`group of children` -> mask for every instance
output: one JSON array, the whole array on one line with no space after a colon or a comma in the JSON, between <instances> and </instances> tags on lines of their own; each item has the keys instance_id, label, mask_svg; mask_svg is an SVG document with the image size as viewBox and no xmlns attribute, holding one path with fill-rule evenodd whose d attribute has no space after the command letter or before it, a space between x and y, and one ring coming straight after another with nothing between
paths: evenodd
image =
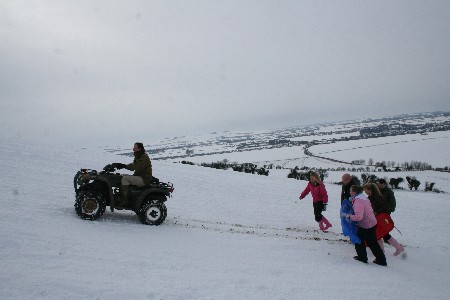
<instances>
[{"instance_id":1,"label":"group of children","mask_svg":"<svg viewBox=\"0 0 450 300\"><path fill-rule=\"evenodd\" d=\"M393 246L396 250L394 254L396 256L403 252L404 248L388 233L392 228L387 230L383 230L385 224L378 224L377 217L386 216L386 222L392 222L389 215L393 211L392 207L383 196L380 191L377 184L373 183L368 183L362 186L353 182L350 174L344 174L343 178L343 195L349 194L348 199L351 209L344 211L341 209L340 217L344 220L355 225L357 242L352 241L355 245L356 255L354 259L364 263L368 262L366 246L369 247L375 258L374 263L383 266L387 266L386 257L384 253L384 247L383 240L387 243ZM301 201L307 194L311 193L313 200L314 215L319 227L323 231L327 230L333 225L321 213L327 209L328 197L325 186L320 177L316 172L310 172L310 178L309 182L299 198ZM384 184L384 181L378 184ZM342 196L341 203L344 200Z\"/></svg>"}]
</instances>

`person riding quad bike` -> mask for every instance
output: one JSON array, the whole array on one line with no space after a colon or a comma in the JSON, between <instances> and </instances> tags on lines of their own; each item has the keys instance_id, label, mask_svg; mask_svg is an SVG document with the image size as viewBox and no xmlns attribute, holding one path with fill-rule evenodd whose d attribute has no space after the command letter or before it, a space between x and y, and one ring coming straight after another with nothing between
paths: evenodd
<instances>
[{"instance_id":1,"label":"person riding quad bike","mask_svg":"<svg viewBox=\"0 0 450 300\"><path fill-rule=\"evenodd\" d=\"M151 161L149 157L146 153L143 144L138 142L134 144L133 150L135 158L131 164L116 163L110 164L117 169L126 169L131 171L135 171L133 175L122 175L120 191L120 202L115 205L120 206L125 206L128 204L128 200L129 186L132 185L140 187L147 186L151 184L152 178L152 166Z\"/></svg>"}]
</instances>

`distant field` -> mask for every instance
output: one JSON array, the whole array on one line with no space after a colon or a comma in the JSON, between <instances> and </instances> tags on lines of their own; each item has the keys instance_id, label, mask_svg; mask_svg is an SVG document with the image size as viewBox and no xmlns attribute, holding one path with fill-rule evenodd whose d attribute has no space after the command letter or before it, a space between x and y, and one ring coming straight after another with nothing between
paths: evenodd
<instances>
[{"instance_id":1,"label":"distant field","mask_svg":"<svg viewBox=\"0 0 450 300\"><path fill-rule=\"evenodd\" d=\"M450 166L450 157L449 153L450 145L450 131L437 132L426 135L417 134L386 137L379 138L340 142L310 147L310 151L314 154L339 160L348 161L363 159L367 162L371 158L375 161L394 161L398 163L402 163L406 161L417 161L429 163L434 167L441 167Z\"/></svg>"},{"instance_id":2,"label":"distant field","mask_svg":"<svg viewBox=\"0 0 450 300\"><path fill-rule=\"evenodd\" d=\"M372 139L365 139L313 146L309 148L312 153L316 155L343 161L347 162L363 159L367 162L371 157L375 162L380 161L393 161L397 163L402 163L406 161L417 161L429 163L434 167L441 167L450 166L450 156L447 149L450 149L450 131L445 132L439 132L422 135L418 134L384 137ZM198 163L206 163L220 161L226 159L230 162L245 163L254 163L260 165L274 163L272 164L288 168L292 168L296 166L303 166L321 168L334 168L342 166L349 167L353 165L332 162L327 160L309 157L305 155L302 146L228 153L189 157L182 159Z\"/></svg>"}]
</instances>

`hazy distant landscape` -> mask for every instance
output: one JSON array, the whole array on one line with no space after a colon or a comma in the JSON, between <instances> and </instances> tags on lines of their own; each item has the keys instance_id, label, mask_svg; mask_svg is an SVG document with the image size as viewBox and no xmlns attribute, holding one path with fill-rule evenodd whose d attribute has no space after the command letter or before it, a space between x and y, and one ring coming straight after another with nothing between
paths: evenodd
<instances>
[{"instance_id":1,"label":"hazy distant landscape","mask_svg":"<svg viewBox=\"0 0 450 300\"><path fill-rule=\"evenodd\" d=\"M419 188L425 191L426 185L432 184L434 190L445 193L446 176L440 177L438 172L449 172L450 158L446 149L450 149L450 112L434 112L432 113L409 114L375 119L364 119L252 132L234 132L212 133L208 135L167 138L158 143L146 144L146 148L153 160L197 165L263 175L287 177L294 170L320 170L332 178L334 182L339 182L342 172L355 172L357 177L369 175L385 178L388 182L391 178L403 180L397 188L410 189L406 177L410 177L419 182ZM127 157L132 155L128 145L124 147L103 147L106 151Z\"/></svg>"},{"instance_id":2,"label":"hazy distant landscape","mask_svg":"<svg viewBox=\"0 0 450 300\"><path fill-rule=\"evenodd\" d=\"M351 166L355 160L357 164L370 165L368 160L373 159L372 166L377 162L389 161L392 167L400 166L404 162L416 161L427 162L434 168L448 168L450 164L450 157L444 149L449 149L450 112L436 112L432 113L413 114L389 117L378 119L369 119L349 121L253 132L233 132L213 133L203 136L188 136L168 138L157 143L146 145L147 151L151 156L153 160L164 160L179 161L186 160L198 163L220 161L225 159L231 162L243 163L272 164L284 167L306 166L313 167L304 159L313 156L320 158L329 158L329 167L333 166L333 159ZM131 155L128 144L124 149L104 147L107 151L123 155ZM325 167L320 162L320 167Z\"/></svg>"}]
</instances>

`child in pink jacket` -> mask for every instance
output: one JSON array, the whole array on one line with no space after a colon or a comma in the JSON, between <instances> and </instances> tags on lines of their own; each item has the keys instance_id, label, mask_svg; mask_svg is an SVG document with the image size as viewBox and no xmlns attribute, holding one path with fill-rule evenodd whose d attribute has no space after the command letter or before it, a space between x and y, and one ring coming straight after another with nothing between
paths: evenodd
<instances>
[{"instance_id":1,"label":"child in pink jacket","mask_svg":"<svg viewBox=\"0 0 450 300\"><path fill-rule=\"evenodd\" d=\"M301 201L307 194L311 193L313 200L313 204L315 219L319 224L319 228L323 231L327 230L329 228L333 225L322 215L322 211L324 211L328 201L328 197L326 189L318 174L314 172L310 172L310 181L305 189L301 194L299 198Z\"/></svg>"},{"instance_id":2,"label":"child in pink jacket","mask_svg":"<svg viewBox=\"0 0 450 300\"><path fill-rule=\"evenodd\" d=\"M379 265L386 266L386 258L383 251L377 241L376 232L377 221L370 201L363 192L363 187L356 185L352 185L350 191L351 199L353 206L354 214L350 215L342 212L341 217L350 219L352 221L356 221L358 226L357 236L361 239L361 244L355 244L355 248L357 255L353 257L356 260L366 263L368 262L367 252L365 243L366 243L375 257L374 263Z\"/></svg>"}]
</instances>

